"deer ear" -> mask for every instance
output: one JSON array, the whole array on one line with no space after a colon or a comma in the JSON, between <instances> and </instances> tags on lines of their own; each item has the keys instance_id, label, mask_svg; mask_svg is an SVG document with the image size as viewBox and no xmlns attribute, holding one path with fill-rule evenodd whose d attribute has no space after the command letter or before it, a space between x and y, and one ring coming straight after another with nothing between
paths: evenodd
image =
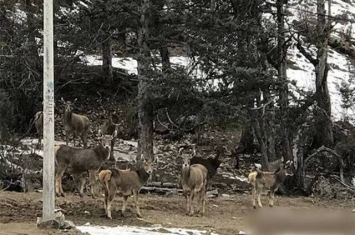
<instances>
[{"instance_id":1,"label":"deer ear","mask_svg":"<svg viewBox=\"0 0 355 235\"><path fill-rule=\"evenodd\" d=\"M61 97L61 101L64 103L65 103L65 99L64 101L63 97Z\"/></svg>"},{"instance_id":2,"label":"deer ear","mask_svg":"<svg viewBox=\"0 0 355 235\"><path fill-rule=\"evenodd\" d=\"M193 157L196 156L196 148L194 148L193 151L192 155Z\"/></svg>"},{"instance_id":3,"label":"deer ear","mask_svg":"<svg viewBox=\"0 0 355 235\"><path fill-rule=\"evenodd\" d=\"M180 148L179 151L179 156L183 155L182 154L183 148Z\"/></svg>"},{"instance_id":4,"label":"deer ear","mask_svg":"<svg viewBox=\"0 0 355 235\"><path fill-rule=\"evenodd\" d=\"M157 157L154 157L153 163L158 163L159 161L159 157L155 156Z\"/></svg>"},{"instance_id":5,"label":"deer ear","mask_svg":"<svg viewBox=\"0 0 355 235\"><path fill-rule=\"evenodd\" d=\"M117 130L115 130L112 136L113 138L117 137Z\"/></svg>"},{"instance_id":6,"label":"deer ear","mask_svg":"<svg viewBox=\"0 0 355 235\"><path fill-rule=\"evenodd\" d=\"M101 135L103 135L101 130L99 128L98 133L99 138L103 136Z\"/></svg>"}]
</instances>

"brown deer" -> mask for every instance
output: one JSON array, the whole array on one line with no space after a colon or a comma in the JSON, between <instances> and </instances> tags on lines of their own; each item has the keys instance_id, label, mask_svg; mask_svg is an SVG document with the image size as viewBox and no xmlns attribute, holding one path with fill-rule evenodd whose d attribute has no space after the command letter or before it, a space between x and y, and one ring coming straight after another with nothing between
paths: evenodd
<instances>
[{"instance_id":1,"label":"brown deer","mask_svg":"<svg viewBox=\"0 0 355 235\"><path fill-rule=\"evenodd\" d=\"M34 121L33 121L37 132L38 138L38 146L41 146L41 142L43 131L43 113L42 111L38 111L35 115L34 117Z\"/></svg>"},{"instance_id":2,"label":"brown deer","mask_svg":"<svg viewBox=\"0 0 355 235\"><path fill-rule=\"evenodd\" d=\"M90 121L86 116L73 113L72 111L73 109L72 107L75 102L77 99L74 100L74 102L69 101L65 101L62 96L61 100L64 105L63 123L65 131L66 139L66 143L68 146L69 140L69 134L73 134L73 138L74 146L75 148L75 139L77 135L79 135L83 143L84 148L87 148L87 141L88 133L90 130L91 123Z\"/></svg>"},{"instance_id":3,"label":"brown deer","mask_svg":"<svg viewBox=\"0 0 355 235\"><path fill-rule=\"evenodd\" d=\"M256 208L256 204L255 201L257 197L259 207L262 207L260 196L263 189L267 189L269 197L269 206L273 208L274 202L274 194L275 192L285 180L288 175L293 175L291 167L293 163L292 161L288 161L285 163L280 165L278 170L274 172L263 172L258 169L255 171L250 173L248 177L249 182L251 183L253 188L252 191L252 199L253 207Z\"/></svg>"},{"instance_id":4,"label":"brown deer","mask_svg":"<svg viewBox=\"0 0 355 235\"><path fill-rule=\"evenodd\" d=\"M200 164L196 164L190 165L190 156L184 156L183 159L181 175L181 182L183 190L183 193L186 199L187 210L186 214L190 215L190 216L194 214L194 211L192 203L193 199L196 198L198 203L197 213L199 213L202 206L202 216L205 212L205 197L207 185L207 177L208 171L205 166ZM183 148L180 148L179 152L179 156L183 156L182 155Z\"/></svg>"},{"instance_id":5,"label":"brown deer","mask_svg":"<svg viewBox=\"0 0 355 235\"><path fill-rule=\"evenodd\" d=\"M147 181L150 176L153 172L155 160L145 160L142 155L143 162L141 166L139 166L137 170L126 170L114 169L104 170L99 173L99 180L103 185L105 189L105 196L104 203L105 215L110 219L112 219L111 212L111 204L116 194L116 191L119 191L119 195L123 197L122 214L123 216L125 211L128 197L133 194L136 210L137 217L141 217L141 215L138 203L138 198L139 192L141 188Z\"/></svg>"},{"instance_id":6,"label":"brown deer","mask_svg":"<svg viewBox=\"0 0 355 235\"><path fill-rule=\"evenodd\" d=\"M64 173L67 168L71 174L80 176L80 180L79 193L81 197L83 197L83 193L85 181L84 173L88 172L91 185L91 194L93 198L96 198L94 187L95 183L95 176L97 172L103 163L105 161L109 159L111 150L110 149L111 140L117 135L117 131L112 135L102 135L99 131L99 138L100 142L95 148L91 149L83 149L75 148L65 145L57 145L54 147L55 153L55 158L57 167L56 180L56 195L64 197L65 196L62 188L62 184L61 180Z\"/></svg>"},{"instance_id":7,"label":"brown deer","mask_svg":"<svg viewBox=\"0 0 355 235\"><path fill-rule=\"evenodd\" d=\"M111 135L116 131L118 131L118 124L114 123L112 119L111 114L109 118L100 128L101 132L105 135ZM117 138L115 137L111 142L111 155L110 153L111 159L114 159L114 145L116 141Z\"/></svg>"}]
</instances>

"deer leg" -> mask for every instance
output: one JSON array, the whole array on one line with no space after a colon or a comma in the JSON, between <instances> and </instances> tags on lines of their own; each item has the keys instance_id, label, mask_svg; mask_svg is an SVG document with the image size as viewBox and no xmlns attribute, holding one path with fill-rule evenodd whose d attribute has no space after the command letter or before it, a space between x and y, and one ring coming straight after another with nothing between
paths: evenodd
<instances>
[{"instance_id":1,"label":"deer leg","mask_svg":"<svg viewBox=\"0 0 355 235\"><path fill-rule=\"evenodd\" d=\"M76 146L75 142L76 136L75 132L74 134L73 132L73 142L74 148Z\"/></svg>"},{"instance_id":2,"label":"deer leg","mask_svg":"<svg viewBox=\"0 0 355 235\"><path fill-rule=\"evenodd\" d=\"M274 191L272 188L269 192L269 207L273 207L274 205Z\"/></svg>"},{"instance_id":3,"label":"deer leg","mask_svg":"<svg viewBox=\"0 0 355 235\"><path fill-rule=\"evenodd\" d=\"M55 185L56 191L56 195L57 197L61 196L63 197L65 196L63 192L62 193L61 189L62 191L61 186L62 188L61 183L61 179L64 173L65 169L65 167L62 167L58 166L57 173L55 179L56 183Z\"/></svg>"},{"instance_id":4,"label":"deer leg","mask_svg":"<svg viewBox=\"0 0 355 235\"><path fill-rule=\"evenodd\" d=\"M125 213L128 198L128 196L124 195L123 197L123 201L121 213L122 217L124 216L124 211Z\"/></svg>"},{"instance_id":5,"label":"deer leg","mask_svg":"<svg viewBox=\"0 0 355 235\"><path fill-rule=\"evenodd\" d=\"M62 178L61 176L59 180L60 180L59 188L61 196L64 197L65 195L64 196L64 191L62 187Z\"/></svg>"},{"instance_id":6,"label":"deer leg","mask_svg":"<svg viewBox=\"0 0 355 235\"><path fill-rule=\"evenodd\" d=\"M189 195L188 191L184 191L183 193L185 197L186 201L186 210L187 208L186 213L188 215L190 211L189 202Z\"/></svg>"},{"instance_id":7,"label":"deer leg","mask_svg":"<svg viewBox=\"0 0 355 235\"><path fill-rule=\"evenodd\" d=\"M141 215L139 206L138 201L138 193L139 195L138 191L134 190L133 193L134 201L136 209L136 213L139 218L143 217Z\"/></svg>"},{"instance_id":8,"label":"deer leg","mask_svg":"<svg viewBox=\"0 0 355 235\"><path fill-rule=\"evenodd\" d=\"M262 190L258 188L256 191L258 201L258 205L261 209L262 206L261 199L261 194Z\"/></svg>"},{"instance_id":9,"label":"deer leg","mask_svg":"<svg viewBox=\"0 0 355 235\"><path fill-rule=\"evenodd\" d=\"M107 218L112 219L111 212L111 203L115 197L116 193L116 186L112 185L109 187L108 196L109 194L106 207L107 209Z\"/></svg>"},{"instance_id":10,"label":"deer leg","mask_svg":"<svg viewBox=\"0 0 355 235\"><path fill-rule=\"evenodd\" d=\"M254 209L256 209L256 191L255 187L253 187L252 192L252 204Z\"/></svg>"},{"instance_id":11,"label":"deer leg","mask_svg":"<svg viewBox=\"0 0 355 235\"><path fill-rule=\"evenodd\" d=\"M112 219L111 212L111 203L114 198L116 194L116 186L112 185L110 185L108 192L107 202L106 203L107 217L110 219Z\"/></svg>"},{"instance_id":12,"label":"deer leg","mask_svg":"<svg viewBox=\"0 0 355 235\"><path fill-rule=\"evenodd\" d=\"M115 140L114 138L111 142L110 157L110 159L114 159L114 146Z\"/></svg>"},{"instance_id":13,"label":"deer leg","mask_svg":"<svg viewBox=\"0 0 355 235\"><path fill-rule=\"evenodd\" d=\"M94 200L96 197L96 191L95 193L96 189L95 191L96 186L96 182L95 178L96 170L90 170L89 173L90 189L91 195Z\"/></svg>"},{"instance_id":14,"label":"deer leg","mask_svg":"<svg viewBox=\"0 0 355 235\"><path fill-rule=\"evenodd\" d=\"M201 191L199 192L195 192L197 197L197 208L196 213L200 213L201 208L202 204L202 193Z\"/></svg>"},{"instance_id":15,"label":"deer leg","mask_svg":"<svg viewBox=\"0 0 355 235\"><path fill-rule=\"evenodd\" d=\"M65 130L66 142L67 147L69 143L69 136L70 132L67 130Z\"/></svg>"},{"instance_id":16,"label":"deer leg","mask_svg":"<svg viewBox=\"0 0 355 235\"><path fill-rule=\"evenodd\" d=\"M78 176L80 177L79 185L79 196L82 197L83 197L84 188L86 180L84 175L82 174Z\"/></svg>"},{"instance_id":17,"label":"deer leg","mask_svg":"<svg viewBox=\"0 0 355 235\"><path fill-rule=\"evenodd\" d=\"M81 135L81 139L83 143L84 148L87 148L87 140L88 134L89 133L85 132Z\"/></svg>"},{"instance_id":18,"label":"deer leg","mask_svg":"<svg viewBox=\"0 0 355 235\"><path fill-rule=\"evenodd\" d=\"M202 215L206 214L205 213L205 208L206 198L205 191L202 196Z\"/></svg>"},{"instance_id":19,"label":"deer leg","mask_svg":"<svg viewBox=\"0 0 355 235\"><path fill-rule=\"evenodd\" d=\"M107 203L109 195L109 193L106 187L105 187L104 192L105 190L104 204L105 214L107 217Z\"/></svg>"},{"instance_id":20,"label":"deer leg","mask_svg":"<svg viewBox=\"0 0 355 235\"><path fill-rule=\"evenodd\" d=\"M189 204L190 210L189 214L191 217L194 213L193 205L194 191L191 191L189 199Z\"/></svg>"},{"instance_id":21,"label":"deer leg","mask_svg":"<svg viewBox=\"0 0 355 235\"><path fill-rule=\"evenodd\" d=\"M40 132L38 132L38 144L37 148L40 149L41 145L41 141L42 137Z\"/></svg>"},{"instance_id":22,"label":"deer leg","mask_svg":"<svg viewBox=\"0 0 355 235\"><path fill-rule=\"evenodd\" d=\"M206 187L204 186L202 190L201 197L202 203L201 201L202 205L202 215L206 214L205 213L205 205L206 195L205 197L206 193Z\"/></svg>"}]
</instances>

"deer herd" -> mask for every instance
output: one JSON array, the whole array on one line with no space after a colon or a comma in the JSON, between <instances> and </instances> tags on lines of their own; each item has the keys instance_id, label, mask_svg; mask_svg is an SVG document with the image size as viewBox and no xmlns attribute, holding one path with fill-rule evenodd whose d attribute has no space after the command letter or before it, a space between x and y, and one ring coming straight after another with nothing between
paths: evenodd
<instances>
[{"instance_id":1,"label":"deer herd","mask_svg":"<svg viewBox=\"0 0 355 235\"><path fill-rule=\"evenodd\" d=\"M58 145L54 146L56 170L55 181L55 191L57 197L65 196L62 186L62 175L66 172L79 179L79 194L82 198L87 174L89 175L90 191L92 198L98 197L97 179L100 182L104 191L104 203L105 215L112 220L111 211L111 204L117 193L123 200L121 214L125 212L128 197L133 196L137 216L141 217L138 201L139 191L148 180L156 167L156 159L146 159L143 155L138 160L138 165L136 170L128 169L119 169L115 166L109 169L99 171L104 162L109 159L113 152L114 141L117 137L117 125L110 119L108 125L104 126L98 130L98 142L95 147L87 148L87 141L91 126L91 123L88 117L73 113L73 104L76 102L64 101L63 97L61 101L64 107L63 117L62 118L66 139L66 144ZM216 173L222 162L219 158L221 154L229 150L225 147L216 147L216 156L205 159L197 156L195 147L192 154L183 154L184 148L180 148L178 152L178 156L182 161L180 181L184 196L186 200L186 214L191 216L195 214L200 215L205 214L206 194L208 184L211 179ZM247 176L252 188L252 205L256 209L256 198L260 207L262 207L261 198L261 194L263 190L268 190L270 208L274 205L274 193L284 182L287 176L292 174L292 161L280 162L274 171L262 171L257 168ZM40 142L43 126L43 113L38 111L35 115L34 122ZM75 138L79 136L83 144L83 148L75 147ZM74 147L68 146L70 133L73 135L74 143ZM193 200L197 201L197 208L194 212Z\"/></svg>"}]
</instances>

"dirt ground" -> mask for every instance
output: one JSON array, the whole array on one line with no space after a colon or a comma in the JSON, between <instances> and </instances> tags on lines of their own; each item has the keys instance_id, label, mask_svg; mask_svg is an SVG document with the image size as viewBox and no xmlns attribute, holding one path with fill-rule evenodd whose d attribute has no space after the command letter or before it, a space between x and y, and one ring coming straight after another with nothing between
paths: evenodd
<instances>
[{"instance_id":1,"label":"dirt ground","mask_svg":"<svg viewBox=\"0 0 355 235\"><path fill-rule=\"evenodd\" d=\"M151 226L159 224L165 227L179 227L200 229L214 231L221 235L227 235L238 234L239 230L245 229L245 217L254 211L251 206L250 195L230 195L229 197L211 198L207 199L207 209L205 217L190 217L185 215L185 204L182 196L163 197L150 195L142 195L140 198L140 203L143 220L135 218L132 198L129 199L128 210L124 218L120 215L121 203L121 199L116 196L113 208L113 220L109 220L103 217L103 196L97 199L93 199L86 195L83 199L75 195L69 194L64 198L60 198L56 200L57 207L63 208L66 212L66 218L73 221L77 225L83 225L88 222L92 225L100 225L115 226L120 225ZM74 235L82 233L76 231L71 231L65 232L57 230L40 229L36 227L36 218L41 215L41 211L42 205L41 200L42 194L34 192L30 193L0 192L0 234L34 235L41 234L65 234ZM294 208L305 209L320 208L348 210L352 210L353 206L353 201L324 201L311 198L306 198L300 197L296 198L276 197L276 206L286 206ZM267 204L267 198L263 197L263 203Z\"/></svg>"}]
</instances>

